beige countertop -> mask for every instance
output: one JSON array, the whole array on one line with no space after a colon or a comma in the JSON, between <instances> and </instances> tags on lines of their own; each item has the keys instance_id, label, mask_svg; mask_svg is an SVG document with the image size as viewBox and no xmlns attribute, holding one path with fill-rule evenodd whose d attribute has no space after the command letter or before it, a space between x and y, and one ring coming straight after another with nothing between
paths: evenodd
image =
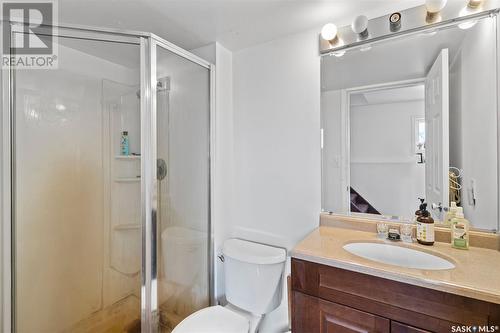
<instances>
[{"instance_id":1,"label":"beige countertop","mask_svg":"<svg viewBox=\"0 0 500 333\"><path fill-rule=\"evenodd\" d=\"M453 249L448 243L436 243L432 246L426 246L416 243L410 244L380 240L375 233L363 231L324 226L320 226L297 245L292 251L291 256L295 258L384 278L446 292L500 304L500 252L495 250L472 247L468 250ZM455 268L448 270L426 270L400 267L377 262L360 257L350 253L343 249L344 245L353 242L376 242L408 247L416 249L447 259L455 264Z\"/></svg>"}]
</instances>

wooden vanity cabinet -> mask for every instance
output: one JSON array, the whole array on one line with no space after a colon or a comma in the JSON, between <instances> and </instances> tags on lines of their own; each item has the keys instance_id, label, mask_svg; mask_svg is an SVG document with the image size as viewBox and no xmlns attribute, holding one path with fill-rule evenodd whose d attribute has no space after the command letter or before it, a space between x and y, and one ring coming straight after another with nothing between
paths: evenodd
<instances>
[{"instance_id":1,"label":"wooden vanity cabinet","mask_svg":"<svg viewBox=\"0 0 500 333\"><path fill-rule=\"evenodd\" d=\"M292 333L371 332L391 332L404 333L443 332L450 333L453 325L500 325L500 305L382 278L292 258L292 291L291 295L292 311Z\"/></svg>"}]
</instances>

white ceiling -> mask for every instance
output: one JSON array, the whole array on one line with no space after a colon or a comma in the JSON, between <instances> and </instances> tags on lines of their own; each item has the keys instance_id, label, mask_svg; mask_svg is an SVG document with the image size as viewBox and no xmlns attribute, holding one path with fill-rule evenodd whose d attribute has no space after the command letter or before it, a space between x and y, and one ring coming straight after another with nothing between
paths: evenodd
<instances>
[{"instance_id":1,"label":"white ceiling","mask_svg":"<svg viewBox=\"0 0 500 333\"><path fill-rule=\"evenodd\" d=\"M64 23L126 29L152 32L186 49L192 49L217 41L231 50L235 51L287 35L311 29L318 29L327 22L333 22L340 26L349 24L356 15L364 14L370 18L422 4L424 0L299 0L59 0L59 22Z\"/></svg>"},{"instance_id":2,"label":"white ceiling","mask_svg":"<svg viewBox=\"0 0 500 333\"><path fill-rule=\"evenodd\" d=\"M402 102L424 100L425 94L425 88L423 84L418 85L403 87L383 89L372 91L359 93L351 95L351 106L358 106L380 104L384 104Z\"/></svg>"}]
</instances>

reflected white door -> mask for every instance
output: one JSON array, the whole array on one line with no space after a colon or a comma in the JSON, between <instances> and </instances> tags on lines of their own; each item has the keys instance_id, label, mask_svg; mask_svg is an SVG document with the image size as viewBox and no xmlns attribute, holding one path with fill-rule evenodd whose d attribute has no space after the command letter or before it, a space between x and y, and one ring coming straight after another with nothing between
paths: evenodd
<instances>
[{"instance_id":1,"label":"reflected white door","mask_svg":"<svg viewBox=\"0 0 500 333\"><path fill-rule=\"evenodd\" d=\"M426 132L426 159L425 163L426 199L429 205L433 218L438 220L442 220L442 207L448 207L449 187L448 173L449 165L449 60L448 49L443 49L440 53L426 76L425 85L425 110Z\"/></svg>"}]
</instances>

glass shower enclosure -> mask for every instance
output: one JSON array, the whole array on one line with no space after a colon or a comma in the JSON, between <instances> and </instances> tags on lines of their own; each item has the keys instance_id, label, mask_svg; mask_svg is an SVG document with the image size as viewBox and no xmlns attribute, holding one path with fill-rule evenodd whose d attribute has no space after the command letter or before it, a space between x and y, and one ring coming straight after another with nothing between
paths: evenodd
<instances>
[{"instance_id":1,"label":"glass shower enclosure","mask_svg":"<svg viewBox=\"0 0 500 333\"><path fill-rule=\"evenodd\" d=\"M46 37L52 37L58 52L58 68L47 69L2 68L2 201L3 255L4 261L2 331L20 332L169 332L183 319L196 310L210 305L212 297L212 239L210 202L211 182L210 172L211 118L214 102L214 65L152 34L78 27L58 27L55 33L47 27ZM14 43L25 30L12 29L8 43Z\"/></svg>"}]
</instances>

